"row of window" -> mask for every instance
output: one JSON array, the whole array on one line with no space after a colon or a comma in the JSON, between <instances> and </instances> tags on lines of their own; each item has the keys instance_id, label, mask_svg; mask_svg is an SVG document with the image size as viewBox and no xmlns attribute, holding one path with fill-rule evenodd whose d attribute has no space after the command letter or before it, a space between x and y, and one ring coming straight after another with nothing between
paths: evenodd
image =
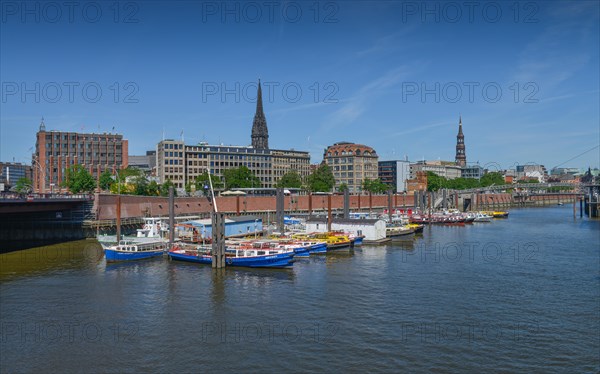
<instances>
[{"instance_id":1,"label":"row of window","mask_svg":"<svg viewBox=\"0 0 600 374\"><path fill-rule=\"evenodd\" d=\"M109 140L113 141L117 140L121 140L121 137L111 136L106 137L104 136L78 136L74 134L69 135L67 134L46 134L45 139L50 141L54 138L55 141L61 141L59 140L68 141L68 140L75 141L105 141Z\"/></svg>"},{"instance_id":2,"label":"row of window","mask_svg":"<svg viewBox=\"0 0 600 374\"><path fill-rule=\"evenodd\" d=\"M81 149L85 148L90 149L93 147L95 149L103 148L104 149L114 149L121 150L121 143L115 144L105 144L99 145L101 144L83 143L74 143L66 144L54 143L54 147L52 147L52 143L46 143L46 149L53 149L51 148L60 149L67 149L69 148L74 149L78 148Z\"/></svg>"}]
</instances>

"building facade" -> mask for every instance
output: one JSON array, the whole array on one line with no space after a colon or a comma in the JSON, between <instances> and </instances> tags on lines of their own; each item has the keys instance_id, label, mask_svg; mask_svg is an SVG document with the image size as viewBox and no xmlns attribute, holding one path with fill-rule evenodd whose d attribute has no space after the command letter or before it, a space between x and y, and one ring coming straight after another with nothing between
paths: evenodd
<instances>
[{"instance_id":1,"label":"building facade","mask_svg":"<svg viewBox=\"0 0 600 374\"><path fill-rule=\"evenodd\" d=\"M334 175L336 188L343 184L347 184L349 192L360 192L362 189L362 184L365 179L376 179L379 177L378 170L378 155L374 149L365 145L346 142L339 142L325 149L324 154L324 161L331 169Z\"/></svg>"},{"instance_id":2,"label":"building facade","mask_svg":"<svg viewBox=\"0 0 600 374\"><path fill-rule=\"evenodd\" d=\"M378 177L383 183L387 184L393 188L393 192L398 193L406 192L406 182L410 177L410 165L409 161L403 160L394 160L390 161L378 161Z\"/></svg>"},{"instance_id":3,"label":"building facade","mask_svg":"<svg viewBox=\"0 0 600 374\"><path fill-rule=\"evenodd\" d=\"M33 170L32 166L20 163L10 162L0 162L0 185L4 185L4 188L0 188L0 192L16 185L17 181L22 178L25 178L31 181L33 180Z\"/></svg>"},{"instance_id":4,"label":"building facade","mask_svg":"<svg viewBox=\"0 0 600 374\"><path fill-rule=\"evenodd\" d=\"M170 179L178 189L184 188L187 183L193 183L196 178L208 171L213 175L223 179L225 170L246 166L260 179L262 188L273 188L285 173L294 169L303 178L310 174L310 156L308 152L288 150L257 149L250 146L238 146L210 145L206 143L202 143L195 145L185 145L182 141L165 140L158 143L156 156L157 168L157 175L161 184Z\"/></svg>"},{"instance_id":5,"label":"building facade","mask_svg":"<svg viewBox=\"0 0 600 374\"><path fill-rule=\"evenodd\" d=\"M416 163L410 164L410 173L411 179L415 179L418 172L426 172L430 171L442 177L449 179L453 179L458 178L462 176L462 168L454 163L449 161L420 161Z\"/></svg>"},{"instance_id":6,"label":"building facade","mask_svg":"<svg viewBox=\"0 0 600 374\"><path fill-rule=\"evenodd\" d=\"M142 170L146 175L152 175L155 173L156 161L156 150L147 151L145 155L128 155L128 166Z\"/></svg>"},{"instance_id":7,"label":"building facade","mask_svg":"<svg viewBox=\"0 0 600 374\"><path fill-rule=\"evenodd\" d=\"M541 183L545 183L548 177L548 172L544 165L534 164L528 164L526 165L516 165L516 177L517 181L522 180L533 179L537 179Z\"/></svg>"},{"instance_id":8,"label":"building facade","mask_svg":"<svg viewBox=\"0 0 600 374\"><path fill-rule=\"evenodd\" d=\"M477 164L473 164L475 165L471 165L462 167L461 172L461 177L463 178L480 179L484 174L484 169L480 166Z\"/></svg>"},{"instance_id":9,"label":"building facade","mask_svg":"<svg viewBox=\"0 0 600 374\"><path fill-rule=\"evenodd\" d=\"M62 186L68 168L77 164L82 165L97 181L103 171L108 170L112 173L128 166L128 142L121 134L102 133L104 134L54 131L46 131L43 119L36 135L36 148L32 163L34 191L42 193L66 191Z\"/></svg>"}]
</instances>

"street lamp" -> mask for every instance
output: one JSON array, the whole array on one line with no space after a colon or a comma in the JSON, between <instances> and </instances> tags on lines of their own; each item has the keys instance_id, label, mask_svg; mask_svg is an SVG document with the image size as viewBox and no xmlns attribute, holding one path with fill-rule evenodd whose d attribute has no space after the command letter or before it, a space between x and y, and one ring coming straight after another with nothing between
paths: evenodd
<instances>
[{"instance_id":1,"label":"street lamp","mask_svg":"<svg viewBox=\"0 0 600 374\"><path fill-rule=\"evenodd\" d=\"M40 163L33 157L32 160L31 160L35 167L36 167L39 169L42 179L40 186L40 192L42 195L45 191L45 183L46 181L45 176L45 171L42 167ZM40 178L35 178L38 179Z\"/></svg>"}]
</instances>

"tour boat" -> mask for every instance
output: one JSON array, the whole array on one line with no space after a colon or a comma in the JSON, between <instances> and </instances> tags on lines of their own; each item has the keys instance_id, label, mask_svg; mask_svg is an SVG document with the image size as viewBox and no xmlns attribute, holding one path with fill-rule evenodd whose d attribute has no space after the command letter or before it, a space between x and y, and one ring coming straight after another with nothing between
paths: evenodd
<instances>
[{"instance_id":1,"label":"tour boat","mask_svg":"<svg viewBox=\"0 0 600 374\"><path fill-rule=\"evenodd\" d=\"M475 220L473 221L478 222L490 222L493 217L487 214L480 212L478 213L476 213Z\"/></svg>"},{"instance_id":2,"label":"tour boat","mask_svg":"<svg viewBox=\"0 0 600 374\"><path fill-rule=\"evenodd\" d=\"M413 234L415 231L411 228L404 226L388 226L390 227L386 227L386 237L394 239L397 238L407 235Z\"/></svg>"},{"instance_id":3,"label":"tour boat","mask_svg":"<svg viewBox=\"0 0 600 374\"><path fill-rule=\"evenodd\" d=\"M105 257L107 262L111 262L135 260L145 259L160 256L165 252L169 244L163 240L145 241L135 241L123 240L118 244L105 248Z\"/></svg>"},{"instance_id":4,"label":"tour boat","mask_svg":"<svg viewBox=\"0 0 600 374\"><path fill-rule=\"evenodd\" d=\"M280 268L292 266L294 261L294 251L287 251L275 249L254 249L232 248L227 248L225 252L225 262L227 266L236 266L256 268ZM186 248L180 245L175 245L173 249L168 252L169 257L174 260L205 264L209 265L212 264L212 254L211 249L205 246L198 246L194 248Z\"/></svg>"}]
</instances>

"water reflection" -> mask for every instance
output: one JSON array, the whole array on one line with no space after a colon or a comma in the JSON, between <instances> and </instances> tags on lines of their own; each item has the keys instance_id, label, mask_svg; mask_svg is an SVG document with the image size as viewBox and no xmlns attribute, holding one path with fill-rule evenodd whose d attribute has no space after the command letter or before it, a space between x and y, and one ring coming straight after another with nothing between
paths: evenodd
<instances>
[{"instance_id":1,"label":"water reflection","mask_svg":"<svg viewBox=\"0 0 600 374\"><path fill-rule=\"evenodd\" d=\"M101 246L96 240L82 240L45 246L7 253L0 254L0 279L5 280L17 277L24 276L40 275L45 273L71 269L93 268L103 261L103 251Z\"/></svg>"}]
</instances>

